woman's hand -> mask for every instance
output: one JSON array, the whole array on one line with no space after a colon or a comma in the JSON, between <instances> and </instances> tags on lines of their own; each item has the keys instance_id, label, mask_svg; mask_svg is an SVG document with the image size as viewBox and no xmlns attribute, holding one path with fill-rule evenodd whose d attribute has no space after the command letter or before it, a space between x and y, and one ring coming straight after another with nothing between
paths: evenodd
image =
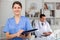
<instances>
[{"instance_id":1,"label":"woman's hand","mask_svg":"<svg viewBox=\"0 0 60 40\"><path fill-rule=\"evenodd\" d=\"M29 33L22 35L21 33L20 38L31 38L31 33Z\"/></svg>"},{"instance_id":2,"label":"woman's hand","mask_svg":"<svg viewBox=\"0 0 60 40\"><path fill-rule=\"evenodd\" d=\"M6 33L6 38L9 39L16 37L20 37L21 33L25 30L21 30L16 33L14 34L9 34L9 32Z\"/></svg>"},{"instance_id":3,"label":"woman's hand","mask_svg":"<svg viewBox=\"0 0 60 40\"><path fill-rule=\"evenodd\" d=\"M15 36L20 37L21 33L25 30L21 30L16 33L17 35Z\"/></svg>"},{"instance_id":4,"label":"woman's hand","mask_svg":"<svg viewBox=\"0 0 60 40\"><path fill-rule=\"evenodd\" d=\"M20 35L20 38L26 38L25 33L24 35Z\"/></svg>"}]
</instances>

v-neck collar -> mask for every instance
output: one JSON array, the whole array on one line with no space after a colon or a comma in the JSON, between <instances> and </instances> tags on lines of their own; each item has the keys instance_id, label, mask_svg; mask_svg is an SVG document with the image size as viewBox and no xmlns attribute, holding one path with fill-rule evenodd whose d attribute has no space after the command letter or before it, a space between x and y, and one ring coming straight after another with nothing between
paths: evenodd
<instances>
[{"instance_id":1,"label":"v-neck collar","mask_svg":"<svg viewBox=\"0 0 60 40\"><path fill-rule=\"evenodd\" d=\"M15 18L16 17L13 17L15 25L19 25L19 23L21 22L21 18L20 16L18 24L16 23Z\"/></svg>"}]
</instances>

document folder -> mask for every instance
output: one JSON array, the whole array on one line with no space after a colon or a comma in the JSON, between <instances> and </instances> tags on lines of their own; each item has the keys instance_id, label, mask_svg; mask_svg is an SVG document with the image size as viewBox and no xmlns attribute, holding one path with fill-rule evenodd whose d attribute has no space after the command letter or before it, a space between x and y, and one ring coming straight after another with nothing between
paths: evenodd
<instances>
[{"instance_id":1,"label":"document folder","mask_svg":"<svg viewBox=\"0 0 60 40\"><path fill-rule=\"evenodd\" d=\"M37 30L39 29L31 29L33 30L28 30L23 32L22 34L26 34L30 32L32 32Z\"/></svg>"}]
</instances>

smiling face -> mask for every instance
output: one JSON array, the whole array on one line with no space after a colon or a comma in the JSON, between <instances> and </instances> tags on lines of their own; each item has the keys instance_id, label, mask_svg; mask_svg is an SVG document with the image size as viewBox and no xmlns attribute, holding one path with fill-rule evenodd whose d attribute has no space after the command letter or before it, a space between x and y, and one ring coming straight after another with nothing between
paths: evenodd
<instances>
[{"instance_id":1,"label":"smiling face","mask_svg":"<svg viewBox=\"0 0 60 40\"><path fill-rule=\"evenodd\" d=\"M15 4L13 8L13 11L15 15L19 15L22 9L18 4Z\"/></svg>"},{"instance_id":2,"label":"smiling face","mask_svg":"<svg viewBox=\"0 0 60 40\"><path fill-rule=\"evenodd\" d=\"M20 15L22 10L22 4L19 2L17 1L13 3L12 8L13 11L15 15Z\"/></svg>"}]
</instances>

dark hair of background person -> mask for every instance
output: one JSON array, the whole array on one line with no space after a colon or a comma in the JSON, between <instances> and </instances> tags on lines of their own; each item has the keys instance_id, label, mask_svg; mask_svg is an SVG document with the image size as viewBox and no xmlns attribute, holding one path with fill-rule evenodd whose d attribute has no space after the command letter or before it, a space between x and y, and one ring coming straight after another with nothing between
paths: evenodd
<instances>
[{"instance_id":1,"label":"dark hair of background person","mask_svg":"<svg viewBox=\"0 0 60 40\"><path fill-rule=\"evenodd\" d=\"M40 18L45 17L46 17L45 14L40 14Z\"/></svg>"},{"instance_id":2,"label":"dark hair of background person","mask_svg":"<svg viewBox=\"0 0 60 40\"><path fill-rule=\"evenodd\" d=\"M12 8L13 8L15 4L18 4L22 9L22 6L21 2L17 1L15 1L14 3L13 1Z\"/></svg>"}]
</instances>

